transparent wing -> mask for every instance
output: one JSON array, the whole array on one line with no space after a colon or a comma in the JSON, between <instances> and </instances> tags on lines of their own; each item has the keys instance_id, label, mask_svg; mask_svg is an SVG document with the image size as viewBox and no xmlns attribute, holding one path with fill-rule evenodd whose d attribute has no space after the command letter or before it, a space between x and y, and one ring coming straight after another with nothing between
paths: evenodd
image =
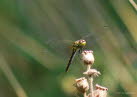
<instances>
[{"instance_id":1,"label":"transparent wing","mask_svg":"<svg viewBox=\"0 0 137 97\"><path fill-rule=\"evenodd\" d=\"M71 54L73 41L71 40L64 40L54 39L50 39L50 40L46 42L46 44L49 48L53 50L53 52L61 56L62 56L66 57L65 56L69 57L67 56Z\"/></svg>"},{"instance_id":2,"label":"transparent wing","mask_svg":"<svg viewBox=\"0 0 137 97\"><path fill-rule=\"evenodd\" d=\"M87 41L87 43L84 49L88 48L89 49L93 50L97 45L98 47L99 42L103 40L105 38L102 32L102 35L95 32L90 32L88 33L84 33L81 35L81 39L83 39Z\"/></svg>"},{"instance_id":3,"label":"transparent wing","mask_svg":"<svg viewBox=\"0 0 137 97\"><path fill-rule=\"evenodd\" d=\"M74 52L72 48L72 46L74 42L75 41L81 39L83 39L87 41L87 45L83 48L83 50L88 48L89 49L94 50L94 47L96 47L98 43L97 42L101 41L103 38L103 36L99 36L101 37L97 38L98 37L97 34L93 33L88 33L88 34L86 33L82 33L84 34L79 36L82 36L75 39L77 40L71 40L67 39L65 40L61 39L57 39L53 38L54 39L47 39L49 40L45 42L47 46L48 46L51 51L52 49L52 53L56 53L54 54L62 58L63 61L64 59L66 63L66 67L63 69L67 68L66 69L67 72L71 64L74 64L76 61L76 63L81 61L79 61L80 59L80 57L78 52L82 52L81 51L79 48L79 51L77 52ZM74 67L76 66L71 66L71 68ZM82 63L78 63L80 64Z\"/></svg>"},{"instance_id":4,"label":"transparent wing","mask_svg":"<svg viewBox=\"0 0 137 97\"><path fill-rule=\"evenodd\" d=\"M96 43L100 41L105 37L103 35L98 37L97 33L89 32L91 33L84 33L79 36L79 37L74 40L66 39L67 40L59 39L54 39L56 38L52 39L47 39L49 40L45 42L47 46L51 49L52 49L53 52L61 56L65 57L69 57L71 55L72 51L72 45L74 41L81 39L85 39L87 42L87 44L84 48L84 49L89 48L87 49L92 49L96 46L97 46L98 43Z\"/></svg>"}]
</instances>

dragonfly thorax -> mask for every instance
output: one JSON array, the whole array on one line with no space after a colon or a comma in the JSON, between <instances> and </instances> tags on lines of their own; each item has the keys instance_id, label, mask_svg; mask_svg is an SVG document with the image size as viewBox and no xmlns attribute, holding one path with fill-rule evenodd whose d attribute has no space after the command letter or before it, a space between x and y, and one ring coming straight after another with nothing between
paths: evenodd
<instances>
[{"instance_id":1,"label":"dragonfly thorax","mask_svg":"<svg viewBox=\"0 0 137 97\"><path fill-rule=\"evenodd\" d=\"M72 54L70 58L66 68L66 73L68 71L70 64L71 64L74 57L77 51L80 53L82 52L82 48L86 45L86 41L81 39L82 40L78 40L73 43L72 48L73 49Z\"/></svg>"}]
</instances>

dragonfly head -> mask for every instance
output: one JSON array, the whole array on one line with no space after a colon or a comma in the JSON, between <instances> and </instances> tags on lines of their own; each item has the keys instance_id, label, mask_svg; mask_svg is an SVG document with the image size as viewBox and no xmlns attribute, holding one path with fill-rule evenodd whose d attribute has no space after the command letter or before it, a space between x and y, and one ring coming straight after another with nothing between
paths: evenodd
<instances>
[{"instance_id":1,"label":"dragonfly head","mask_svg":"<svg viewBox=\"0 0 137 97\"><path fill-rule=\"evenodd\" d=\"M84 47L86 45L86 41L82 39L80 40L79 41L79 45L80 47Z\"/></svg>"}]
</instances>

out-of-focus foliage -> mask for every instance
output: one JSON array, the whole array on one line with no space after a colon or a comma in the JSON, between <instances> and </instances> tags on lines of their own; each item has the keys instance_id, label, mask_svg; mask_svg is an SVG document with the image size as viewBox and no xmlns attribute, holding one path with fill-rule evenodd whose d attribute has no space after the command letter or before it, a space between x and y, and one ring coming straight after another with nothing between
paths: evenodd
<instances>
[{"instance_id":1,"label":"out-of-focus foliage","mask_svg":"<svg viewBox=\"0 0 137 97\"><path fill-rule=\"evenodd\" d=\"M74 41L82 38L86 40L87 44L86 49L93 49L96 60L95 63L94 68L98 69L102 74L98 79L95 79L95 83L98 83L109 88L108 97L137 97L137 8L136 1L132 0L0 0L0 97L75 97L79 95L73 86L74 79L82 76L82 72L84 69L84 67L80 61L79 55L77 55L68 73L65 73L65 67L68 61L69 57L71 53L70 48L72 41Z\"/></svg>"}]
</instances>

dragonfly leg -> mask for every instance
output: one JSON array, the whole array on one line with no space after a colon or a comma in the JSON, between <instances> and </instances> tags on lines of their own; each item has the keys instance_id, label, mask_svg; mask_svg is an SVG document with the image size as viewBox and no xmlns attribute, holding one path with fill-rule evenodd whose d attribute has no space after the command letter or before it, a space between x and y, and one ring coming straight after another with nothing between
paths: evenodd
<instances>
[{"instance_id":1,"label":"dragonfly leg","mask_svg":"<svg viewBox=\"0 0 137 97\"><path fill-rule=\"evenodd\" d=\"M78 50L79 54L81 54L83 50L83 48L81 48Z\"/></svg>"}]
</instances>

